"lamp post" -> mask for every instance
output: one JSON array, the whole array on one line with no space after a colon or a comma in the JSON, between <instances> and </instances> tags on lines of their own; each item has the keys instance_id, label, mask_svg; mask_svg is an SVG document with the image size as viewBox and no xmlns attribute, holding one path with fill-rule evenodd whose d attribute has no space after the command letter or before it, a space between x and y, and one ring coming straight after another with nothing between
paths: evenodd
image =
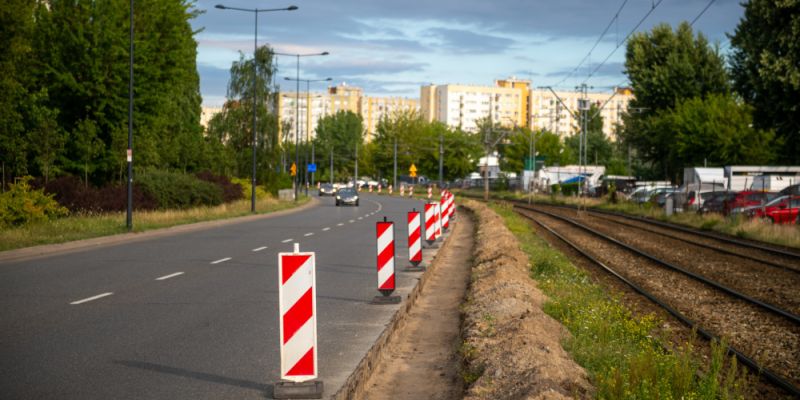
<instances>
[{"instance_id":1,"label":"lamp post","mask_svg":"<svg viewBox=\"0 0 800 400\"><path fill-rule=\"evenodd\" d=\"M273 52L276 55L289 56L296 57L296 99L295 122L295 165L298 166L299 162L299 154L298 150L299 144L299 88L300 78L299 74L300 66L300 57L319 56L326 56L330 53L326 51L319 53L297 54ZM296 203L298 197L298 178L295 174L294 181L294 198Z\"/></svg>"},{"instance_id":2,"label":"lamp post","mask_svg":"<svg viewBox=\"0 0 800 400\"><path fill-rule=\"evenodd\" d=\"M129 34L130 42L129 91L129 107L128 146L126 155L127 163L127 201L126 226L129 231L132 230L132 161L133 109L133 104L134 94L133 89L134 71L133 67L134 59L134 0L130 0L130 30ZM3 171L3 179L5 175Z\"/></svg>"},{"instance_id":3,"label":"lamp post","mask_svg":"<svg viewBox=\"0 0 800 400\"><path fill-rule=\"evenodd\" d=\"M310 106L310 83L315 82L324 82L333 80L329 77L324 79L306 79L285 77L284 79L288 81L301 81L306 83L307 87L307 94L306 109L307 115L311 115ZM304 177L304 183L308 182L308 163L306 162L306 165ZM314 164L315 152L314 143L312 140L312 150L311 163ZM309 142L309 122L306 125L306 142ZM311 172L311 184L314 185L314 172ZM299 114L296 114L296 119L298 128L299 130ZM308 194L308 185L306 185L305 193ZM298 113L299 111L299 101L297 105ZM306 155L306 160L307 162L307 153ZM306 119L310 119L310 117Z\"/></svg>"},{"instance_id":4,"label":"lamp post","mask_svg":"<svg viewBox=\"0 0 800 400\"><path fill-rule=\"evenodd\" d=\"M256 160L257 138L256 134L257 126L257 69L258 65L256 57L257 53L257 34L258 14L262 12L287 11L293 11L299 8L293 5L285 8L265 9L251 9L225 6L218 3L215 8L223 10L231 10L249 12L255 14L254 33L254 48L253 71L253 118L252 141L252 169L251 192L251 212L255 213L256 191Z\"/></svg>"}]
</instances>

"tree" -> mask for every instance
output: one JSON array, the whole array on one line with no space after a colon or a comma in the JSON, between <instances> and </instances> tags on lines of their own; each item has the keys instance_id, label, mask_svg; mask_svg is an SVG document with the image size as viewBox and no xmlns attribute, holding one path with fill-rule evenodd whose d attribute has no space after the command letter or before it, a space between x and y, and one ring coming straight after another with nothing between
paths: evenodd
<instances>
[{"instance_id":1,"label":"tree","mask_svg":"<svg viewBox=\"0 0 800 400\"><path fill-rule=\"evenodd\" d=\"M318 122L316 130L317 152L319 160L327 158L322 155L330 155L333 151L335 179L341 179L353 175L354 169L356 146L362 147L364 135L363 121L359 115L349 111L340 111L335 114L323 117ZM324 177L330 173L330 168L327 163L324 167L318 169L319 176ZM363 149L359 149L360 154Z\"/></svg>"},{"instance_id":2,"label":"tree","mask_svg":"<svg viewBox=\"0 0 800 400\"><path fill-rule=\"evenodd\" d=\"M767 130L774 129L783 146L774 149L779 155L779 161L791 164L800 163L800 40L800 2L796 0L780 1L753 0L743 3L745 13L730 40L734 50L731 62L735 90L742 96L746 102L754 107L753 117L755 126Z\"/></svg>"},{"instance_id":3,"label":"tree","mask_svg":"<svg viewBox=\"0 0 800 400\"><path fill-rule=\"evenodd\" d=\"M703 98L711 94L729 94L729 86L723 60L717 49L710 46L703 34L694 35L690 25L684 21L675 31L667 24L658 25L650 32L635 34L627 44L625 68L632 85L635 99L628 105L633 112L624 116L625 126L621 136L625 144L631 145L642 159L651 165L651 177L661 176L667 178L675 175L683 165L677 162L674 138L674 132L657 129L658 120L684 100L695 97Z\"/></svg>"}]
</instances>

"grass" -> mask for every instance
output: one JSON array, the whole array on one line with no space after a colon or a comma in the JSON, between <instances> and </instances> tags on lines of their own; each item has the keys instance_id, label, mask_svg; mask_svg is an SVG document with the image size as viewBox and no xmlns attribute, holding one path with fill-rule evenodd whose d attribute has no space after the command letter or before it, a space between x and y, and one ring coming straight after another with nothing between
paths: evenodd
<instances>
[{"instance_id":1,"label":"grass","mask_svg":"<svg viewBox=\"0 0 800 400\"><path fill-rule=\"evenodd\" d=\"M794 248L800 248L800 226L792 224L783 225L775 224L757 219L740 218L727 218L717 214L700 215L694 212L676 213L669 217L665 215L663 209L648 204L640 205L624 201L611 203L605 198L584 198L538 195L534 197L535 202L552 204L573 205L584 204L588 207L634 215L642 216L658 220L710 231L722 233L742 238ZM523 200L527 200L528 196L522 193L502 192L492 192L493 198ZM480 194L476 192L472 194Z\"/></svg>"},{"instance_id":2,"label":"grass","mask_svg":"<svg viewBox=\"0 0 800 400\"><path fill-rule=\"evenodd\" d=\"M563 343L565 348L590 375L597 389L597 398L604 399L736 399L743 398L748 375L732 360L725 359L725 344L714 343L710 360L703 362L699 353L688 343L667 346L656 334L661 323L654 315L635 316L618 298L610 297L604 288L591 282L586 272L574 266L563 254L552 248L532 231L527 221L518 216L507 206L493 204L492 208L503 217L508 227L521 243L522 248L529 256L532 277L538 281L540 288L551 298L544 306L545 312L562 323L573 335ZM673 351L666 351L666 347L673 347Z\"/></svg>"},{"instance_id":3,"label":"grass","mask_svg":"<svg viewBox=\"0 0 800 400\"><path fill-rule=\"evenodd\" d=\"M0 251L15 249L37 245L59 243L123 233L127 232L126 225L126 212L92 215L80 214L45 222L0 230ZM133 231L138 232L198 222L231 218L250 215L251 200L241 200L213 207L199 207L185 210L137 211L133 212ZM281 201L268 196L257 200L256 209L258 214L264 214L294 207L296 203ZM305 197L300 197L297 204L305 204L309 199Z\"/></svg>"}]
</instances>

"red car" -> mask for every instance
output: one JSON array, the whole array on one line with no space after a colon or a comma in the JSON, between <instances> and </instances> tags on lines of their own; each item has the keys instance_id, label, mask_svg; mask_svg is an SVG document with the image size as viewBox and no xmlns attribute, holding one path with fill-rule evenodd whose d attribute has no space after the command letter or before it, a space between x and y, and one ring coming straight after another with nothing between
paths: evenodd
<instances>
[{"instance_id":1,"label":"red car","mask_svg":"<svg viewBox=\"0 0 800 400\"><path fill-rule=\"evenodd\" d=\"M774 199L777 195L776 193L772 193L755 191L740 191L742 192L735 193L732 198L726 199L723 206L723 214L728 215L732 213L736 214L744 210L753 206L759 206L763 203L767 203Z\"/></svg>"},{"instance_id":2,"label":"red car","mask_svg":"<svg viewBox=\"0 0 800 400\"><path fill-rule=\"evenodd\" d=\"M781 224L794 223L800 218L800 196L794 195L789 195L776 198L762 207L758 207L754 206L747 211L747 214L754 217L768 219L772 222Z\"/></svg>"}]
</instances>

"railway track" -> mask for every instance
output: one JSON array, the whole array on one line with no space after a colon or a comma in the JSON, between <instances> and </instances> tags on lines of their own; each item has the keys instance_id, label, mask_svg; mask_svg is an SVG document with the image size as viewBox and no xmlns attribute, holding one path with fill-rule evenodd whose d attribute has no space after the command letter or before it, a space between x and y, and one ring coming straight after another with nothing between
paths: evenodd
<instances>
[{"instance_id":1,"label":"railway track","mask_svg":"<svg viewBox=\"0 0 800 400\"><path fill-rule=\"evenodd\" d=\"M800 317L792 312L770 303L754 298L694 272L629 245L580 222L556 213L516 204L515 209L519 214L535 222L606 271L671 314L707 339L716 339L718 335L729 337L731 342L728 350L743 364L751 368L772 383L795 396L800 396L798 365L800 341Z\"/></svg>"}]
</instances>

